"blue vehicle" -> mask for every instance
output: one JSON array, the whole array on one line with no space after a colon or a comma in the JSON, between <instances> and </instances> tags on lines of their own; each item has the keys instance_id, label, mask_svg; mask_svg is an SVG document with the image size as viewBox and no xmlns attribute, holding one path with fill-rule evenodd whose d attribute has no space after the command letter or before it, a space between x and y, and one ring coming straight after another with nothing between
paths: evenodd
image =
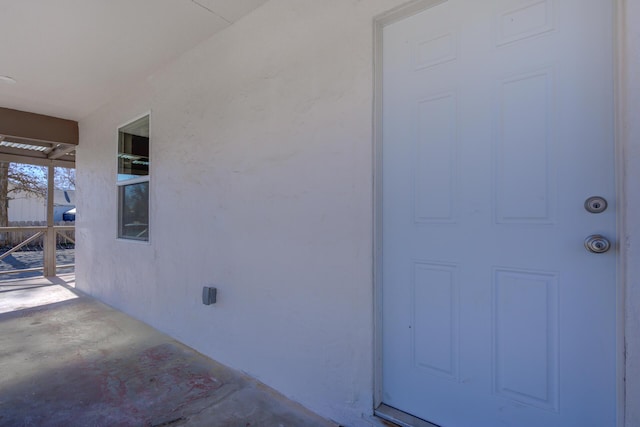
<instances>
[{"instance_id":1,"label":"blue vehicle","mask_svg":"<svg viewBox=\"0 0 640 427\"><path fill-rule=\"evenodd\" d=\"M63 221L69 221L74 222L75 220L76 212L76 208L72 208L64 212L62 216Z\"/></svg>"}]
</instances>

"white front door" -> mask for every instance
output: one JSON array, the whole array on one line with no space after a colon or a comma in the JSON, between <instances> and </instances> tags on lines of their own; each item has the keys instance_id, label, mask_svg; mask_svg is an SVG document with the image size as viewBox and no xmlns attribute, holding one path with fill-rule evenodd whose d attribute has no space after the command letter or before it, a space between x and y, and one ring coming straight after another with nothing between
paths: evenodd
<instances>
[{"instance_id":1,"label":"white front door","mask_svg":"<svg viewBox=\"0 0 640 427\"><path fill-rule=\"evenodd\" d=\"M444 427L612 427L616 425L616 251L613 112L612 0L448 0L383 28L383 186L382 279L383 323L383 403ZM589 253L583 242L589 235L602 235L613 243L608 253ZM584 202L592 196L602 196L609 204L603 213L588 212Z\"/></svg>"}]
</instances>

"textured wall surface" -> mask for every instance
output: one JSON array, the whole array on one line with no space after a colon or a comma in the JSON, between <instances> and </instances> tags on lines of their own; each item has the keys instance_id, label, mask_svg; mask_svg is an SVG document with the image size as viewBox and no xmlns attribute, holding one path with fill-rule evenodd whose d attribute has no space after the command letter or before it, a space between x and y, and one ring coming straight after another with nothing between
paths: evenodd
<instances>
[{"instance_id":1,"label":"textured wall surface","mask_svg":"<svg viewBox=\"0 0 640 427\"><path fill-rule=\"evenodd\" d=\"M156 327L224 364L241 369L322 415L351 426L366 422L361 417L371 415L373 387L372 186L373 17L399 4L401 0L334 0L324 1L274 0L179 58L80 122L82 144L78 152L78 187L84 196L78 207L78 287ZM151 113L151 232L149 244L116 240L116 128L150 109ZM218 303L213 306L201 305L202 285L218 286Z\"/></svg>"},{"instance_id":2,"label":"textured wall surface","mask_svg":"<svg viewBox=\"0 0 640 427\"><path fill-rule=\"evenodd\" d=\"M350 426L366 425L372 410L373 371L372 188L373 17L404 2L400 0L270 0L262 7L137 84L80 122L78 169L77 282L79 288L173 336L218 361L244 371L322 415ZM640 198L634 188L640 180L640 93L640 35L637 2L629 2L627 14L626 132L621 143L625 152L627 195L627 305L627 403L627 426L640 425L640 269L638 239L640 232ZM117 127L151 110L151 239L149 244L116 240L116 159ZM212 306L201 305L201 290L204 285L218 286L218 303Z\"/></svg>"}]
</instances>

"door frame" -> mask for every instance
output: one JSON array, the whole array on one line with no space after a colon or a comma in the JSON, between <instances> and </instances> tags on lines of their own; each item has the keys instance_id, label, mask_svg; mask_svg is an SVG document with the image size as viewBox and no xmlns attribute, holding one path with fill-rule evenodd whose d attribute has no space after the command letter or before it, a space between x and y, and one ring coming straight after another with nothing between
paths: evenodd
<instances>
[{"instance_id":1,"label":"door frame","mask_svg":"<svg viewBox=\"0 0 640 427\"><path fill-rule=\"evenodd\" d=\"M373 28L373 156L373 281L374 322L373 393L374 411L383 405L382 364L383 345L382 332L382 224L383 178L382 157L383 135L382 123L383 119L383 72L383 31L384 27L447 1L448 0L412 0L374 17ZM614 137L616 202L617 200L615 242L622 242L627 230L626 216L627 202L624 150L632 142L626 136L626 117L629 113L625 97L626 87L624 64L627 32L625 26L626 0L613 0L614 20L613 24L614 100ZM625 340L633 339L625 333L628 325L625 320L626 290L628 275L627 245L619 244L615 246L618 251L616 270L616 405L617 427L623 427L625 423L625 414L627 405L632 406L625 393ZM634 386L639 387L640 380L635 380ZM626 378L627 386L634 379ZM405 423L398 419L404 425L411 425L410 421Z\"/></svg>"}]
</instances>

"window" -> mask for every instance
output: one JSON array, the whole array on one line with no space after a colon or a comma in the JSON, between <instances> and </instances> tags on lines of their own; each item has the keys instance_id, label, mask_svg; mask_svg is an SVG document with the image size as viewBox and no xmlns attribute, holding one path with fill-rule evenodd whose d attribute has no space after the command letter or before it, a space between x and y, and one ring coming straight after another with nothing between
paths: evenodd
<instances>
[{"instance_id":1,"label":"window","mask_svg":"<svg viewBox=\"0 0 640 427\"><path fill-rule=\"evenodd\" d=\"M118 238L146 241L149 241L149 183L150 179L149 170L150 163L149 152L149 116L147 115L120 128L118 132L118 169L117 178L118 200Z\"/></svg>"}]
</instances>

